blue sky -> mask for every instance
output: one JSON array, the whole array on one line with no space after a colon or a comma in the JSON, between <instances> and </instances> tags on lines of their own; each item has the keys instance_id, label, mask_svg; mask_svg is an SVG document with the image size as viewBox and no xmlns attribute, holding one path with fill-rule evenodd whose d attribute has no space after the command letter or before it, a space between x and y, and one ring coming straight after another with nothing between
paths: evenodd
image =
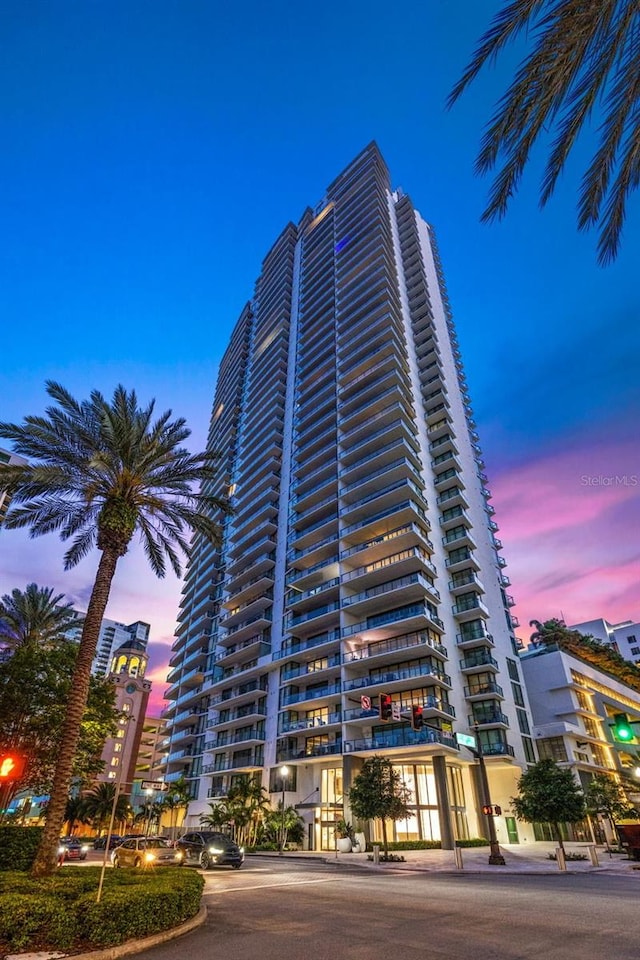
<instances>
[{"instance_id":1,"label":"blue sky","mask_svg":"<svg viewBox=\"0 0 640 960\"><path fill-rule=\"evenodd\" d=\"M58 379L80 397L96 386L109 394L118 381L189 419L196 448L204 444L217 365L236 317L253 289L262 258L287 221L321 198L326 186L368 141L377 140L393 176L436 229L459 335L521 620L564 614L569 619L640 617L637 591L640 517L637 443L639 327L637 269L640 250L640 206L637 193L629 205L622 254L606 271L596 266L595 235L576 233L576 191L593 138L587 134L545 211L538 211L539 150L505 221L494 226L479 224L489 182L473 176L473 162L481 131L517 60L517 50L484 74L451 112L443 102L500 2L492 0L431 0L427 3L329 0L321 4L148 0L2 0L0 42L2 231L0 235L0 316L3 322L1 419L18 421L45 406L44 379ZM56 540L29 542L22 533L0 534L0 594L31 580L56 587L82 603L92 582L95 557L65 575ZM176 582L154 585L135 550L116 580L108 613L113 619L151 621L158 678L171 634L180 589ZM585 483L583 477L630 477L630 483Z\"/></svg>"}]
</instances>

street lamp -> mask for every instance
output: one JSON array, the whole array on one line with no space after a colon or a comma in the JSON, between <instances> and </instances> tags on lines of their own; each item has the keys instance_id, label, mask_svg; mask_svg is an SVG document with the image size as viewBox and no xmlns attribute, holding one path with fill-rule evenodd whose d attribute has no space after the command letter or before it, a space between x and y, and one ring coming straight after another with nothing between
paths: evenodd
<instances>
[{"instance_id":1,"label":"street lamp","mask_svg":"<svg viewBox=\"0 0 640 960\"><path fill-rule=\"evenodd\" d=\"M144 791L147 797L147 823L145 836L148 838L150 831L151 824L152 802L153 790L148 788Z\"/></svg>"},{"instance_id":2,"label":"street lamp","mask_svg":"<svg viewBox=\"0 0 640 960\"><path fill-rule=\"evenodd\" d=\"M490 797L488 780L482 747L480 739L478 725L473 728L476 735L476 746L474 750L475 755L478 761L483 799L483 811L487 819L490 845L489 865L505 865L505 861L500 851L495 828L495 824L493 816L493 808Z\"/></svg>"},{"instance_id":3,"label":"street lamp","mask_svg":"<svg viewBox=\"0 0 640 960\"><path fill-rule=\"evenodd\" d=\"M286 765L282 765L279 770L281 778L282 790L281 828L281 837L280 842L279 855L282 856L284 851L285 837L285 801L286 779L289 773L289 769Z\"/></svg>"}]
</instances>

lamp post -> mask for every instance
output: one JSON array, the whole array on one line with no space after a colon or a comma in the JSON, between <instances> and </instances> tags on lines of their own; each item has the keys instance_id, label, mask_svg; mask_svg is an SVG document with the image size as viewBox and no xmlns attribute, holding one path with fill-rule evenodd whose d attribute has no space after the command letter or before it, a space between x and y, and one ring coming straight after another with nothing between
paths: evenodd
<instances>
[{"instance_id":1,"label":"lamp post","mask_svg":"<svg viewBox=\"0 0 640 960\"><path fill-rule=\"evenodd\" d=\"M279 773L281 777L282 792L281 827L281 836L279 850L279 855L282 856L284 852L285 836L285 801L286 779L290 769L285 765L280 767Z\"/></svg>"},{"instance_id":2,"label":"lamp post","mask_svg":"<svg viewBox=\"0 0 640 960\"><path fill-rule=\"evenodd\" d=\"M147 817L145 837L148 838L150 831L151 824L152 802L153 790L148 788L144 791L147 798Z\"/></svg>"},{"instance_id":3,"label":"lamp post","mask_svg":"<svg viewBox=\"0 0 640 960\"><path fill-rule=\"evenodd\" d=\"M490 845L489 865L505 865L505 861L500 851L495 828L495 823L493 817L493 808L490 797L487 773L482 746L479 735L478 726L474 726L474 730L476 737L476 747L473 751L478 761L483 799L483 806L488 828Z\"/></svg>"}]
</instances>

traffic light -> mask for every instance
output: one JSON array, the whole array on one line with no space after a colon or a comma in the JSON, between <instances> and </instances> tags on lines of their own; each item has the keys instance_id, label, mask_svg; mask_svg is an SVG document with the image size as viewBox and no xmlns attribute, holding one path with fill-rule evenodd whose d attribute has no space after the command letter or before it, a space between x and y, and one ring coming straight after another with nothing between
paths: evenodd
<instances>
[{"instance_id":1,"label":"traffic light","mask_svg":"<svg viewBox=\"0 0 640 960\"><path fill-rule=\"evenodd\" d=\"M618 713L613 716L613 735L614 739L620 742L627 743L635 739L634 730L625 713Z\"/></svg>"},{"instance_id":2,"label":"traffic light","mask_svg":"<svg viewBox=\"0 0 640 960\"><path fill-rule=\"evenodd\" d=\"M487 804L483 805L482 810L483 814L487 816L492 816L493 814L493 807L490 805Z\"/></svg>"},{"instance_id":3,"label":"traffic light","mask_svg":"<svg viewBox=\"0 0 640 960\"><path fill-rule=\"evenodd\" d=\"M414 731L418 731L422 729L424 723L423 714L423 707L420 705L412 705L411 710L411 726Z\"/></svg>"},{"instance_id":4,"label":"traffic light","mask_svg":"<svg viewBox=\"0 0 640 960\"><path fill-rule=\"evenodd\" d=\"M388 722L392 717L392 696L388 694L380 694L379 701L379 717L381 721Z\"/></svg>"},{"instance_id":5,"label":"traffic light","mask_svg":"<svg viewBox=\"0 0 640 960\"><path fill-rule=\"evenodd\" d=\"M17 754L12 753L0 754L0 784L17 781L22 777L26 763L26 758Z\"/></svg>"}]
</instances>

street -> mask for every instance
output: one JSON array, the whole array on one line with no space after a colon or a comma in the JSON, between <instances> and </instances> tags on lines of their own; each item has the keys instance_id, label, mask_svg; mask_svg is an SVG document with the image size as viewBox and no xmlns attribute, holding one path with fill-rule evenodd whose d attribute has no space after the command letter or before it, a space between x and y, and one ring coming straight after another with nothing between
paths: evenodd
<instances>
[{"instance_id":1,"label":"street","mask_svg":"<svg viewBox=\"0 0 640 960\"><path fill-rule=\"evenodd\" d=\"M209 910L206 923L194 932L139 955L150 960L183 960L185 953L202 960L363 960L426 957L430 960L538 960L636 960L640 953L640 921L639 912L640 878L598 874L572 875L459 875L371 871L318 862L249 859L241 871L218 870L206 873L205 902Z\"/></svg>"}]
</instances>

